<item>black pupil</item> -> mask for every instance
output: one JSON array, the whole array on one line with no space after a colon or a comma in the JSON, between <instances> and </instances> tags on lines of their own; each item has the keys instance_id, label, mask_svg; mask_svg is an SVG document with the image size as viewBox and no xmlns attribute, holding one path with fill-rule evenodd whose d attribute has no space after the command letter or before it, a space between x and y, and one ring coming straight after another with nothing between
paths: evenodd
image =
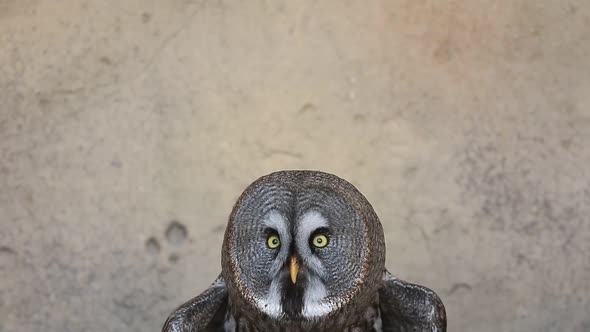
<instances>
[{"instance_id":1,"label":"black pupil","mask_svg":"<svg viewBox=\"0 0 590 332\"><path fill-rule=\"evenodd\" d=\"M278 243L278 239L274 238L272 240L272 244L275 245L279 244Z\"/></svg>"},{"instance_id":2,"label":"black pupil","mask_svg":"<svg viewBox=\"0 0 590 332\"><path fill-rule=\"evenodd\" d=\"M316 241L319 245L320 244L323 242L322 238L317 238Z\"/></svg>"}]
</instances>

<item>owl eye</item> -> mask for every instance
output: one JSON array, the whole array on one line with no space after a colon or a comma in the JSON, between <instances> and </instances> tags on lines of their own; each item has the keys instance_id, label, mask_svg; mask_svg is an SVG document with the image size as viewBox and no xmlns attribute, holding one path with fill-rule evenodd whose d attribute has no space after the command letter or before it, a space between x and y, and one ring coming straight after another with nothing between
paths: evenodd
<instances>
[{"instance_id":1,"label":"owl eye","mask_svg":"<svg viewBox=\"0 0 590 332\"><path fill-rule=\"evenodd\" d=\"M326 246L327 245L329 241L327 236L322 234L318 234L313 237L312 242L313 245L318 248L322 248Z\"/></svg>"},{"instance_id":2,"label":"owl eye","mask_svg":"<svg viewBox=\"0 0 590 332\"><path fill-rule=\"evenodd\" d=\"M280 238L275 234L271 234L267 239L267 246L271 249L275 249L279 247L280 245Z\"/></svg>"}]
</instances>

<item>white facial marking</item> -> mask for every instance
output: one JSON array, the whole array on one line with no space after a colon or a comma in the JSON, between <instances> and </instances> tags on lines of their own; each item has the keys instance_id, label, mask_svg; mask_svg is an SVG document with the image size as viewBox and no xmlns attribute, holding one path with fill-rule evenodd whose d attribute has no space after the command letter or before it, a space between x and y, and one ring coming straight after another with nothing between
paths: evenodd
<instances>
[{"instance_id":1,"label":"white facial marking","mask_svg":"<svg viewBox=\"0 0 590 332\"><path fill-rule=\"evenodd\" d=\"M280 281L278 278L274 278L270 285L269 290L267 296L261 299L256 299L256 304L259 309L263 312L269 316L273 318L279 318L283 313L281 302L280 287Z\"/></svg>"},{"instance_id":2,"label":"white facial marking","mask_svg":"<svg viewBox=\"0 0 590 332\"><path fill-rule=\"evenodd\" d=\"M265 297L255 299L256 306L264 313L273 318L280 318L283 314L283 309L281 304L280 281L278 277L281 269L287 258L289 245L291 240L287 225L287 220L283 215L276 211L270 211L264 219L264 225L277 231L281 242L281 245L279 249L264 249L267 250L280 250L276 258L269 269L269 279L272 280Z\"/></svg>"},{"instance_id":3,"label":"white facial marking","mask_svg":"<svg viewBox=\"0 0 590 332\"><path fill-rule=\"evenodd\" d=\"M325 301L327 295L327 290L321 278L325 275L326 271L320 259L312 253L309 243L309 239L313 232L320 228L328 227L328 221L317 211L311 210L303 215L297 222L295 241L296 246L305 266L309 269L307 284L303 300L303 309L302 314L305 318L312 319L322 317L335 310L333 303Z\"/></svg>"},{"instance_id":4,"label":"white facial marking","mask_svg":"<svg viewBox=\"0 0 590 332\"><path fill-rule=\"evenodd\" d=\"M295 244L304 264L310 271L308 275L307 286L304 294L302 315L306 318L311 319L321 318L337 309L333 303L325 301L327 290L321 279L326 272L321 260L313 254L309 246L309 239L312 233L319 228L328 227L328 222L318 211L308 211L297 222ZM288 249L292 239L289 231L287 219L277 211L271 211L264 219L265 226L276 230L281 240L281 245L279 254L273 263L269 271L269 276L272 281L266 296L255 300L256 305L262 312L275 319L279 318L284 315L281 300L281 282L278 277L281 269L284 265L288 255Z\"/></svg>"},{"instance_id":5,"label":"white facial marking","mask_svg":"<svg viewBox=\"0 0 590 332\"><path fill-rule=\"evenodd\" d=\"M319 258L313 255L309 246L309 238L313 232L319 228L326 227L328 226L328 221L318 212L313 210L304 214L298 221L297 233L295 238L297 249L306 266L311 270L318 274L321 278L326 273L325 269Z\"/></svg>"},{"instance_id":6,"label":"white facial marking","mask_svg":"<svg viewBox=\"0 0 590 332\"><path fill-rule=\"evenodd\" d=\"M264 222L265 226L277 230L281 243L280 250L279 254L272 264L269 271L269 276L272 280L276 276L277 276L284 263L287 258L288 252L287 253L291 240L290 234L287 225L287 220L278 211L272 211L265 217Z\"/></svg>"},{"instance_id":7,"label":"white facial marking","mask_svg":"<svg viewBox=\"0 0 590 332\"><path fill-rule=\"evenodd\" d=\"M328 302L324 302L327 292L325 286L319 277L315 275L310 274L308 278L308 283L305 292L303 300L304 304L302 313L305 318L316 318L321 317L329 313L334 310L333 306Z\"/></svg>"},{"instance_id":8,"label":"white facial marking","mask_svg":"<svg viewBox=\"0 0 590 332\"><path fill-rule=\"evenodd\" d=\"M317 211L312 210L307 212L300 218L298 222L297 235L297 242L305 242L307 245L307 240L309 236L314 231L319 228L326 227L328 226L328 221ZM306 237L303 239L300 237Z\"/></svg>"},{"instance_id":9,"label":"white facial marking","mask_svg":"<svg viewBox=\"0 0 590 332\"><path fill-rule=\"evenodd\" d=\"M268 227L275 229L279 234L282 241L284 237L288 237L289 233L287 225L287 220L279 212L275 211L270 211L267 215L264 220L264 224Z\"/></svg>"}]
</instances>

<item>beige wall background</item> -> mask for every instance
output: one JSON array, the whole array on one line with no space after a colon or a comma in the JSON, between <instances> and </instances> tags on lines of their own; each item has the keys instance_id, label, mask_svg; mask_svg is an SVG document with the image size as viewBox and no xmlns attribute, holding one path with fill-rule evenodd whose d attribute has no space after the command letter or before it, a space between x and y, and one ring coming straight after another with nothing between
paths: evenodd
<instances>
[{"instance_id":1,"label":"beige wall background","mask_svg":"<svg viewBox=\"0 0 590 332\"><path fill-rule=\"evenodd\" d=\"M318 169L337 174L355 184L372 202L384 225L387 241L387 267L399 277L433 287L446 302L450 331L590 331L590 170L590 4L583 1L518 0L512 1L397 0L393 1L153 1L0 0L0 331L158 331L170 310L204 289L220 272L220 249L226 220L237 196L255 178L278 169Z\"/></svg>"}]
</instances>

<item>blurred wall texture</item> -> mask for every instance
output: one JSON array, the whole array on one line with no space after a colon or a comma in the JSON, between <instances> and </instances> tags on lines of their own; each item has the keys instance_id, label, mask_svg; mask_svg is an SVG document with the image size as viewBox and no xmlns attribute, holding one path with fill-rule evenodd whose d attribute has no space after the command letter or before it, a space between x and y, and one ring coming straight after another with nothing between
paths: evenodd
<instances>
[{"instance_id":1,"label":"blurred wall texture","mask_svg":"<svg viewBox=\"0 0 590 332\"><path fill-rule=\"evenodd\" d=\"M430 286L440 294L448 308L449 331L590 331L590 147L590 3L582 1L517 0L507 1L398 0L394 1L278 1L130 0L126 1L2 0L0 12L0 331L158 331L169 311L205 288L220 272L220 249L226 220L237 196L255 178L278 169L319 169L339 175L355 184L372 202L384 225L388 245L387 265L398 277Z\"/></svg>"}]
</instances>

